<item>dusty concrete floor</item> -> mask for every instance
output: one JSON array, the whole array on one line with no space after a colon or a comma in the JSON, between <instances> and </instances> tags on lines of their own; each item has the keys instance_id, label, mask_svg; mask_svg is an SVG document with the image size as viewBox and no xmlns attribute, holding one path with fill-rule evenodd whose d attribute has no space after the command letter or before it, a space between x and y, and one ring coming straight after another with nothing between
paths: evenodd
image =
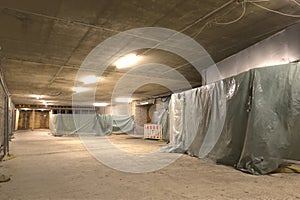
<instances>
[{"instance_id":1,"label":"dusty concrete floor","mask_svg":"<svg viewBox=\"0 0 300 200\"><path fill-rule=\"evenodd\" d=\"M77 137L55 137L48 135L48 130L38 131L20 131L16 133L15 138L11 144L11 152L18 157L14 159L0 163L0 173L11 175L11 181L0 184L0 199L107 199L203 199L300 199L300 174L275 174L263 176L254 176L243 173L229 167L212 164L184 155L167 167L158 171L140 174L127 173L116 171L105 166L92 157L85 149ZM111 136L111 140L130 152L128 145L133 145L134 152L147 149L151 152L164 144L153 141L136 139L128 141L127 136Z\"/></svg>"}]
</instances>

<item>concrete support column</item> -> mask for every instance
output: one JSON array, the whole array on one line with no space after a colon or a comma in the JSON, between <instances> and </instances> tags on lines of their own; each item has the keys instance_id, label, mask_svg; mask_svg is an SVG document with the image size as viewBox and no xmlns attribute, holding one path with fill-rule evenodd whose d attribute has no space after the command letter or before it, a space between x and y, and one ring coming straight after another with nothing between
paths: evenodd
<instances>
[{"instance_id":1,"label":"concrete support column","mask_svg":"<svg viewBox=\"0 0 300 200\"><path fill-rule=\"evenodd\" d=\"M19 109L16 109L16 113L15 126L15 130L18 130L19 118L20 113Z\"/></svg>"},{"instance_id":2,"label":"concrete support column","mask_svg":"<svg viewBox=\"0 0 300 200\"><path fill-rule=\"evenodd\" d=\"M48 121L49 125L49 128L51 128L51 124L50 126L51 123L51 120L53 115L53 111L51 109L49 112L49 123Z\"/></svg>"},{"instance_id":3,"label":"concrete support column","mask_svg":"<svg viewBox=\"0 0 300 200\"><path fill-rule=\"evenodd\" d=\"M32 113L32 132L34 130L35 122L35 111L33 108Z\"/></svg>"}]
</instances>

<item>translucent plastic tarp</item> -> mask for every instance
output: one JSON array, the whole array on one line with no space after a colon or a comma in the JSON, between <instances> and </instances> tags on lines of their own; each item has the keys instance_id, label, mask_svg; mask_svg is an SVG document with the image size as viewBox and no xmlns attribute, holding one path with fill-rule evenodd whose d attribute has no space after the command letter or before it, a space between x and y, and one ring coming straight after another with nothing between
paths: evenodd
<instances>
[{"instance_id":1,"label":"translucent plastic tarp","mask_svg":"<svg viewBox=\"0 0 300 200\"><path fill-rule=\"evenodd\" d=\"M133 116L127 116L107 115L85 114L53 114L50 119L50 126L51 134L56 136L67 135L72 135L80 133L85 133L95 135L105 135L122 133L126 133L128 134L133 133L134 127L134 120Z\"/></svg>"},{"instance_id":2,"label":"translucent plastic tarp","mask_svg":"<svg viewBox=\"0 0 300 200\"><path fill-rule=\"evenodd\" d=\"M129 134L133 134L134 130L134 116L118 115L112 115L112 132L110 133L118 134L125 133Z\"/></svg>"},{"instance_id":3,"label":"translucent plastic tarp","mask_svg":"<svg viewBox=\"0 0 300 200\"><path fill-rule=\"evenodd\" d=\"M168 127L168 112L169 102L170 98L168 96L163 102L162 106L161 108L156 110L153 114L151 119L151 123L154 124L162 125L162 129L163 137L164 140L169 140Z\"/></svg>"},{"instance_id":4,"label":"translucent plastic tarp","mask_svg":"<svg viewBox=\"0 0 300 200\"><path fill-rule=\"evenodd\" d=\"M169 124L170 142L168 146L162 149L163 152L175 152L186 153L201 158L205 158L216 162L222 164L234 166L239 169L254 174L264 174L269 173L276 169L282 163L284 159L295 160L300 160L300 68L299 64L287 64L285 65L254 69L236 76L225 79L221 81L188 91L172 95L169 107Z\"/></svg>"},{"instance_id":5,"label":"translucent plastic tarp","mask_svg":"<svg viewBox=\"0 0 300 200\"><path fill-rule=\"evenodd\" d=\"M5 117L5 97L6 95L4 90L2 86L0 84L0 117L1 115L0 120L0 153L3 153L1 152L5 147L6 149L5 140L5 119L4 121Z\"/></svg>"}]
</instances>

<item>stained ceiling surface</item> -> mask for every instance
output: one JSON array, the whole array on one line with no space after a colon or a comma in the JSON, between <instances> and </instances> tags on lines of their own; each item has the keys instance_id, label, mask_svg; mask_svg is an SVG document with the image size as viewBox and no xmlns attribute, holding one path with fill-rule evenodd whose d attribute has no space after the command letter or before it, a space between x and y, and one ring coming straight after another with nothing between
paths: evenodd
<instances>
[{"instance_id":1,"label":"stained ceiling surface","mask_svg":"<svg viewBox=\"0 0 300 200\"><path fill-rule=\"evenodd\" d=\"M246 1L210 0L94 0L54 0L50 1L40 0L1 0L0 5L0 47L1 69L10 94L15 104L46 105L72 105L72 97L88 88L92 91L96 102L110 102L112 97L124 97L130 95L136 99L144 99L182 89L187 85L191 87L200 86L204 81L191 60L181 55L180 50L185 51L189 55L194 55L197 50L179 37L175 39L172 36L156 30L163 28L177 32L176 36L185 35L203 47L215 63L248 47L299 21L300 9L300 3L295 0ZM118 69L115 64L118 58L128 54L136 54L141 59L128 68ZM88 64L87 59L94 48L105 43L110 44L100 51L98 57ZM100 80L96 83L88 85L84 83L84 76L100 76ZM123 51L129 46L136 42L139 48ZM170 48L159 48L159 45L167 41ZM132 29L139 29L133 34L123 34ZM107 64L99 62L107 58ZM83 89L76 93L75 87ZM178 44L173 49L171 44ZM121 40L115 39L121 35Z\"/></svg>"}]
</instances>

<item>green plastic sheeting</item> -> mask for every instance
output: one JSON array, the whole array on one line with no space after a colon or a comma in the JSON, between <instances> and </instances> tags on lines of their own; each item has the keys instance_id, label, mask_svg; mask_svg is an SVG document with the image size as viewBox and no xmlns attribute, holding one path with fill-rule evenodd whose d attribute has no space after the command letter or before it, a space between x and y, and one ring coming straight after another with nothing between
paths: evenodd
<instances>
[{"instance_id":1,"label":"green plastic sheeting","mask_svg":"<svg viewBox=\"0 0 300 200\"><path fill-rule=\"evenodd\" d=\"M50 119L50 126L51 134L56 136L80 134L89 135L98 135L100 136L112 134L118 134L123 133L132 134L134 130L134 120L133 116L104 115L88 114L53 114Z\"/></svg>"},{"instance_id":2,"label":"green plastic sheeting","mask_svg":"<svg viewBox=\"0 0 300 200\"><path fill-rule=\"evenodd\" d=\"M300 160L300 65L295 63L276 66L254 69L236 76L225 79L202 87L179 93L173 94L169 106L169 128L170 142L168 146L161 149L164 152L175 152L186 153L196 157L208 159L218 163L233 166L240 170L254 174L266 174L275 170L285 159L292 160Z\"/></svg>"}]
</instances>

